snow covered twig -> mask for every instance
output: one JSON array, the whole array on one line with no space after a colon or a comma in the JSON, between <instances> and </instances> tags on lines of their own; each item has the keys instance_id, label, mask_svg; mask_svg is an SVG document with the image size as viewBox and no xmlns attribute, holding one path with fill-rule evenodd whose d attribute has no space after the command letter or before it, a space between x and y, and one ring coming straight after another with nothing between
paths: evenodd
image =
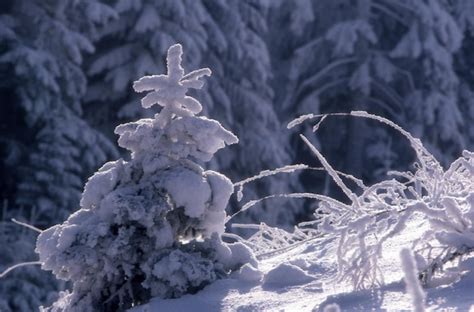
<instances>
[{"instance_id":1,"label":"snow covered twig","mask_svg":"<svg viewBox=\"0 0 474 312\"><path fill-rule=\"evenodd\" d=\"M4 271L1 273L0 274L0 279L4 277L9 273L14 270L21 267L35 265L40 265L43 263L40 261L32 261L30 262L25 262L19 263L15 265L9 267Z\"/></svg>"},{"instance_id":2,"label":"snow covered twig","mask_svg":"<svg viewBox=\"0 0 474 312\"><path fill-rule=\"evenodd\" d=\"M404 278L406 286L407 291L412 299L412 305L415 312L425 312L425 304L426 296L424 292L418 279L417 269L415 259L413 254L411 250L407 248L401 249L400 255L402 267L404 274Z\"/></svg>"}]
</instances>

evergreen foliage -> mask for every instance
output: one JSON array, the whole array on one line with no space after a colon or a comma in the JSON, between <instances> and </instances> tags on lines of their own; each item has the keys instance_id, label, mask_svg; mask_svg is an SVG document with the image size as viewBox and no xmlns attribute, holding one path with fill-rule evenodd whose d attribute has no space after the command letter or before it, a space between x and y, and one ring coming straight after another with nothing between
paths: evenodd
<instances>
[{"instance_id":1,"label":"evergreen foliage","mask_svg":"<svg viewBox=\"0 0 474 312\"><path fill-rule=\"evenodd\" d=\"M287 53L278 56L277 62L285 64L289 77L278 83L281 93L276 99L276 107L280 102L286 114L296 111L301 114L365 110L394 120L426 143L428 147L445 166L455 160L466 146L472 146L473 142L466 141L465 128L470 121L465 113L469 111L458 98L464 92L459 86L463 78L455 70L453 60L471 22L466 13L473 9L467 2L423 1L409 1L360 0L356 1L303 1L296 5L283 2L273 9L276 28L273 35L277 41L288 17L292 20L293 38L280 48ZM372 123L351 119L330 123L322 133L341 133L321 142L325 152L338 168L369 181L380 180L388 169L402 168L413 161L413 154L400 155L394 151L404 148L391 130L373 129L373 135L368 135L372 128ZM302 147L294 143L298 151Z\"/></svg>"},{"instance_id":2,"label":"evergreen foliage","mask_svg":"<svg viewBox=\"0 0 474 312\"><path fill-rule=\"evenodd\" d=\"M82 181L98 164L114 154L114 149L101 133L92 128L82 119L81 99L86 89L87 81L81 66L84 53L95 51L89 37L94 33L96 24L110 18L112 13L108 7L96 1L85 1L12 1L7 6L8 13L1 16L1 32L4 48L0 57L0 63L10 74L10 81L6 88L11 95L4 106L16 108L14 117L20 120L26 135L3 138L5 154L24 160L17 168L14 194L16 205L35 210L38 221L46 225L62 218L78 204Z\"/></svg>"}]
</instances>

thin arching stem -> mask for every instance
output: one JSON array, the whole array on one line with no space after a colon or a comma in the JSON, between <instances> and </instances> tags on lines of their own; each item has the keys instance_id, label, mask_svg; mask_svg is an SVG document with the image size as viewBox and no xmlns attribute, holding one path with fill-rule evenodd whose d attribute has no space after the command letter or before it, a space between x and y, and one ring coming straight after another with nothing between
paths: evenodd
<instances>
[{"instance_id":1,"label":"thin arching stem","mask_svg":"<svg viewBox=\"0 0 474 312\"><path fill-rule=\"evenodd\" d=\"M36 265L40 265L43 263L39 261L33 261L31 262L25 262L14 265L8 268L0 274L0 279L7 275L7 274L15 269L25 266Z\"/></svg>"}]
</instances>

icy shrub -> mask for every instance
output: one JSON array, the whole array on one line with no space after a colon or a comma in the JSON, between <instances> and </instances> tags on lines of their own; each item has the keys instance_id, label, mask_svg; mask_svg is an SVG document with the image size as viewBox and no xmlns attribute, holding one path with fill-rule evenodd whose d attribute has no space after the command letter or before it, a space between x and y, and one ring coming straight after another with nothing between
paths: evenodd
<instances>
[{"instance_id":1,"label":"icy shrub","mask_svg":"<svg viewBox=\"0 0 474 312\"><path fill-rule=\"evenodd\" d=\"M320 201L317 211L317 216L322 218L319 228L322 232L339 239L337 254L340 278L349 280L356 289L368 287L383 283L383 274L378 265L378 260L381 256L384 242L406 229L406 224L416 213L428 223L428 229L413 246L420 271L419 276L424 284L429 282L433 273L447 262L474 250L474 154L467 151L445 171L439 163L426 149L419 140L414 138L406 131L387 119L364 112L354 111L351 116L373 119L386 124L397 130L408 139L417 156L414 172L391 172L394 178L377 183L369 187L359 184L360 192L356 193L349 189L341 178L339 173L334 170L320 153L303 135L302 138L337 184L349 199L349 204L321 196L317 197ZM329 115L307 115L296 120L290 127L307 119L324 118Z\"/></svg>"},{"instance_id":2,"label":"icy shrub","mask_svg":"<svg viewBox=\"0 0 474 312\"><path fill-rule=\"evenodd\" d=\"M231 181L217 172L204 170L196 161L209 161L215 152L229 144L238 143L237 137L225 129L216 121L196 116L201 110L201 104L195 99L185 95L189 88L200 89L204 83L198 79L212 73L207 68L194 71L185 75L181 64L182 48L180 44L169 47L167 59L168 74L143 77L133 84L137 92L150 91L142 100L142 106L148 108L157 104L162 106L161 112L155 115L153 119L144 119L118 126L115 131L119 136L119 145L131 151L131 161L118 160L106 163L88 181L83 192L80 209L73 214L63 223L43 231L38 238L36 250L44 269L52 271L58 278L73 282L72 292L63 292L60 299L47 310L56 311L73 311L120 310L145 302L153 296L169 298L195 292L244 263L251 262L256 264L252 254L248 248L238 243L230 245L222 243L220 236L223 232L226 217L225 208L233 189Z\"/></svg>"},{"instance_id":3,"label":"icy shrub","mask_svg":"<svg viewBox=\"0 0 474 312\"><path fill-rule=\"evenodd\" d=\"M242 193L244 185L251 181L276 174L290 173L296 170L325 170L347 197L345 202L321 194L305 193L275 194L243 204L242 212L266 199L278 197L314 199L318 201L314 220L297 226L292 233L269 227L264 224L240 227L253 228L258 231L245 242L261 258L271 256L317 238L337 239L338 280L348 280L356 290L383 284L383 275L379 263L385 242L406 229L407 222L417 216L427 224L426 231L413 245L413 250L419 271L418 276L423 284L429 283L433 275L448 262L474 251L474 153L466 151L445 170L430 152L422 145L421 141L394 123L387 119L360 111L354 111L350 113L338 113L318 115L308 114L300 117L289 123L288 128L293 127L307 120L319 120L312 130L316 131L328 116L347 116L372 119L392 127L404 136L410 143L417 156L415 170L407 172L388 172L393 178L368 186L355 177L336 171L312 143L304 135L300 136L323 166L320 168L313 168L300 164L262 172L254 177L234 184L239 187L238 194ZM349 179L358 189L353 191L344 181Z\"/></svg>"}]
</instances>

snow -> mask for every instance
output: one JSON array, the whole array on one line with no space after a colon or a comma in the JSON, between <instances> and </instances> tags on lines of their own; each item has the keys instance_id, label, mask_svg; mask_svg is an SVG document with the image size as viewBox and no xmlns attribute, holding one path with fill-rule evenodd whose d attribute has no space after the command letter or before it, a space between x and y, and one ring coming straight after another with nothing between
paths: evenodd
<instances>
[{"instance_id":1,"label":"snow","mask_svg":"<svg viewBox=\"0 0 474 312\"><path fill-rule=\"evenodd\" d=\"M355 291L348 282L335 282L337 273L335 251L337 242L320 238L300 245L296 248L259 261L259 269L265 277L261 280L257 279L252 266L243 266L240 271L226 279L218 280L194 295L186 295L178 299L154 299L149 303L129 310L135 312L170 311L194 311L198 312L231 311L377 311L385 310L389 311L412 310L411 297L406 292L403 280L404 275L399 254L402 249L410 246L429 225L425 219L418 217L408 221L407 230L401 235L389 240L381 261L381 267L384 273L385 284L378 288ZM470 311L474 309L474 297L472 293L474 286L474 254L462 260L457 277L444 285L425 288L428 310Z\"/></svg>"},{"instance_id":2,"label":"snow","mask_svg":"<svg viewBox=\"0 0 474 312\"><path fill-rule=\"evenodd\" d=\"M323 311L326 312L339 312L341 311L339 305L338 305L334 303L335 304L332 304L326 305Z\"/></svg>"},{"instance_id":3,"label":"snow","mask_svg":"<svg viewBox=\"0 0 474 312\"><path fill-rule=\"evenodd\" d=\"M184 106L168 115L186 94L179 91L163 100L163 115L120 126L118 130L123 143L132 153L131 160L106 163L89 181L83 195L85 205L62 224L51 227L39 235L37 248L43 268L51 270L57 277L74 282L72 293L66 293L52 306L51 311L65 304L68 310L81 309L92 306L93 310L108 304L118 294L110 308L130 307L157 297L133 311L193 309L197 299L206 310L264 310L284 309L305 311L335 309L335 303L343 310L392 309L413 309L420 311L433 306L451 304L461 309L459 302L451 303L448 296L436 301L430 300L430 289L439 291L447 286L453 287L472 272L464 266L474 249L472 240L474 202L472 172L474 155L467 151L447 169L443 168L418 140L389 120L360 111L350 112L351 116L372 119L396 129L407 138L418 157L415 170L398 174L407 180L403 183L393 178L368 187L361 185L362 192L354 192L342 181L341 176L305 136L301 137L336 184L351 201L348 205L328 196L310 193L275 194L267 197L314 198L320 201L315 212L320 224L308 223L295 227L292 233L262 224L248 227L259 231L247 241L235 235L226 236L239 240L234 243L224 243L221 238L226 222L225 206L234 189L230 180L218 173L204 170L192 157L199 149L188 148L208 139L198 133L213 129L218 148L225 146L225 130L216 122L195 116ZM306 168L292 166L260 173L261 178L274 174ZM176 73L171 72L157 80L175 78L174 84L180 84L181 68L175 66ZM192 124L197 120L196 135L186 134L187 125ZM247 209L263 199L247 202L241 210ZM462 304L470 307L473 299L469 295ZM141 80L147 82L146 87L154 89L152 80ZM453 260L461 264L456 267Z\"/></svg>"},{"instance_id":4,"label":"snow","mask_svg":"<svg viewBox=\"0 0 474 312\"><path fill-rule=\"evenodd\" d=\"M326 39L335 45L334 50L334 56L344 56L349 55L354 53L355 45L360 35L362 37L371 43L376 43L378 39L371 25L363 20L353 20L351 21L341 22L329 29L326 35Z\"/></svg>"},{"instance_id":5,"label":"snow","mask_svg":"<svg viewBox=\"0 0 474 312\"><path fill-rule=\"evenodd\" d=\"M242 281L249 282L257 282L261 281L263 277L263 273L259 270L250 264L246 263L241 267L239 271L234 274L233 276Z\"/></svg>"},{"instance_id":6,"label":"snow","mask_svg":"<svg viewBox=\"0 0 474 312\"><path fill-rule=\"evenodd\" d=\"M80 206L90 210L93 206L93 204L99 202L103 197L106 194L113 190L117 183L118 177L118 173L123 166L123 162L124 161L120 160L115 162L109 162L105 164L91 177L89 179L85 186L84 191L84 195L81 199Z\"/></svg>"},{"instance_id":7,"label":"snow","mask_svg":"<svg viewBox=\"0 0 474 312\"><path fill-rule=\"evenodd\" d=\"M183 51L181 44L177 44L170 47L168 51L167 62L168 75L162 75L145 76L136 81L133 86L136 92L151 91L141 100L143 108L149 108L157 104L163 107L157 120L162 128L167 124L173 115L181 117L188 116L192 116L198 113L202 110L201 104L195 99L185 95L189 88L201 89L204 84L199 78L211 75L211 70L207 68L197 70L184 75L184 70L181 65Z\"/></svg>"},{"instance_id":8,"label":"snow","mask_svg":"<svg viewBox=\"0 0 474 312\"><path fill-rule=\"evenodd\" d=\"M418 271L413 253L409 248L405 248L400 251L400 255L402 267L404 274L404 279L406 286L407 293L409 293L412 301L412 305L416 312L425 312L425 303L426 297L424 292L418 279Z\"/></svg>"},{"instance_id":9,"label":"snow","mask_svg":"<svg viewBox=\"0 0 474 312\"><path fill-rule=\"evenodd\" d=\"M197 175L193 171L186 169L182 170L173 170L167 171L159 177L163 182L163 186L167 189L170 196L178 207L184 207L186 215L187 215L193 218L198 218L202 216L206 208L206 203L210 200L211 194L211 190L209 185L206 181L204 177Z\"/></svg>"},{"instance_id":10,"label":"snow","mask_svg":"<svg viewBox=\"0 0 474 312\"><path fill-rule=\"evenodd\" d=\"M264 277L262 286L268 288L277 287L284 287L305 284L310 282L315 279L304 271L304 270L299 267L292 264L286 263L281 263L274 268L267 272Z\"/></svg>"}]
</instances>

